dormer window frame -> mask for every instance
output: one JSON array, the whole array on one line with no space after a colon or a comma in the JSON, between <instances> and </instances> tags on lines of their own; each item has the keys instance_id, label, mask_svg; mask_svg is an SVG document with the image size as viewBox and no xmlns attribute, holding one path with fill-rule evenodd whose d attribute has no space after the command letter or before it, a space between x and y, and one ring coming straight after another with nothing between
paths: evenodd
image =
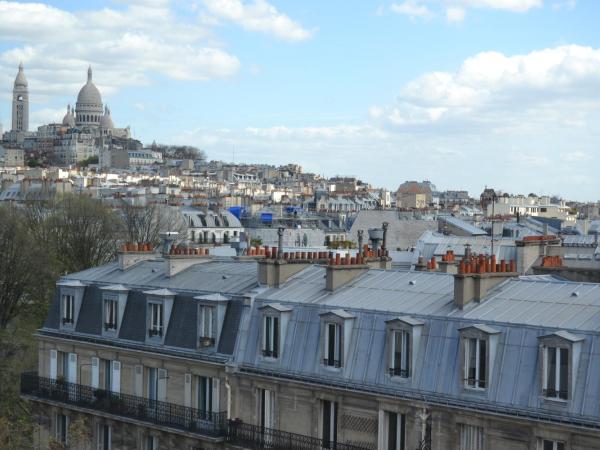
<instances>
[{"instance_id":1,"label":"dormer window frame","mask_svg":"<svg viewBox=\"0 0 600 450\"><path fill-rule=\"evenodd\" d=\"M147 296L146 303L146 337L147 343L154 344L163 344L167 333L171 314L173 308L175 293L167 289L159 289L157 290L143 292Z\"/></svg>"},{"instance_id":2,"label":"dormer window frame","mask_svg":"<svg viewBox=\"0 0 600 450\"><path fill-rule=\"evenodd\" d=\"M216 309L215 305L206 303L198 303L198 338L200 347L214 347L216 340Z\"/></svg>"},{"instance_id":3,"label":"dormer window frame","mask_svg":"<svg viewBox=\"0 0 600 450\"><path fill-rule=\"evenodd\" d=\"M57 287L60 298L59 304L60 312L60 328L64 330L75 330L83 298L86 285L77 280L62 280L57 283Z\"/></svg>"},{"instance_id":4,"label":"dormer window frame","mask_svg":"<svg viewBox=\"0 0 600 450\"><path fill-rule=\"evenodd\" d=\"M483 393L487 392L491 384L499 338L501 331L484 324L472 324L459 329L460 336L461 380L462 387L467 392L477 393L478 392Z\"/></svg>"},{"instance_id":5,"label":"dormer window frame","mask_svg":"<svg viewBox=\"0 0 600 450\"><path fill-rule=\"evenodd\" d=\"M321 356L322 366L327 370L340 371L345 367L349 353L349 344L352 334L355 316L344 310L339 309L325 312L320 314L321 318Z\"/></svg>"},{"instance_id":6,"label":"dormer window frame","mask_svg":"<svg viewBox=\"0 0 600 450\"><path fill-rule=\"evenodd\" d=\"M105 294L103 298L103 326L105 331L110 332L115 332L118 330L119 322L119 303L117 295Z\"/></svg>"},{"instance_id":7,"label":"dormer window frame","mask_svg":"<svg viewBox=\"0 0 600 450\"><path fill-rule=\"evenodd\" d=\"M291 315L292 309L278 303L266 304L259 308L261 310L260 323L260 356L266 361L274 362L281 358L284 341L286 336L287 326Z\"/></svg>"},{"instance_id":8,"label":"dormer window frame","mask_svg":"<svg viewBox=\"0 0 600 450\"><path fill-rule=\"evenodd\" d=\"M414 369L416 366L416 358L418 354L424 321L408 316L401 316L386 321L386 333L388 346L387 367L387 373L393 380L400 381L412 378Z\"/></svg>"},{"instance_id":9,"label":"dormer window frame","mask_svg":"<svg viewBox=\"0 0 600 450\"><path fill-rule=\"evenodd\" d=\"M541 390L540 394L542 399L557 404L567 404L571 399L575 390L575 385L584 338L573 334L569 332L561 330L548 335L539 337L540 367L540 382Z\"/></svg>"}]
</instances>

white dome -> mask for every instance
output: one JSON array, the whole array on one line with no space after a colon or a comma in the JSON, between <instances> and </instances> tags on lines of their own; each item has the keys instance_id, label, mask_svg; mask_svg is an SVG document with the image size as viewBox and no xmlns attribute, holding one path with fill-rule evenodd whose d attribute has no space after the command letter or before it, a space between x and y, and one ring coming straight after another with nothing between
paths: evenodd
<instances>
[{"instance_id":1,"label":"white dome","mask_svg":"<svg viewBox=\"0 0 600 450\"><path fill-rule=\"evenodd\" d=\"M102 105L101 95L98 89L92 81L92 70L90 66L88 69L88 77L87 82L81 89L78 95L77 100L77 104L96 105Z\"/></svg>"},{"instance_id":2,"label":"white dome","mask_svg":"<svg viewBox=\"0 0 600 450\"><path fill-rule=\"evenodd\" d=\"M75 127L75 119L71 111L70 105L68 105L68 107L67 112L63 118L62 124L71 128Z\"/></svg>"},{"instance_id":3,"label":"white dome","mask_svg":"<svg viewBox=\"0 0 600 450\"><path fill-rule=\"evenodd\" d=\"M27 88L28 84L26 77L25 77L23 65L21 62L19 65L19 70L17 75L15 79L14 86L15 88L20 87Z\"/></svg>"}]
</instances>

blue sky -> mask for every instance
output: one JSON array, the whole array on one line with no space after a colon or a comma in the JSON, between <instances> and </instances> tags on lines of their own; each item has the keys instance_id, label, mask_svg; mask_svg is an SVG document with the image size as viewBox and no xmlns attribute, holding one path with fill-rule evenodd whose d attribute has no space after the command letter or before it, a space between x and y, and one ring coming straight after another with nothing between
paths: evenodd
<instances>
[{"instance_id":1,"label":"blue sky","mask_svg":"<svg viewBox=\"0 0 600 450\"><path fill-rule=\"evenodd\" d=\"M509 192L558 194L570 199L599 200L600 89L600 2L589 0L441 0L351 1L198 0L62 1L40 3L0 1L0 119L6 128L10 121L10 92L19 60L24 62L30 87L32 125L62 120L67 103L74 103L88 64L94 67L94 78L118 126L130 126L138 140L195 145L204 149L210 158L235 161L280 164L298 161L306 170L329 175L355 175L374 185L394 189L406 179L430 179L441 189L466 189L477 196L486 184Z\"/></svg>"}]
</instances>

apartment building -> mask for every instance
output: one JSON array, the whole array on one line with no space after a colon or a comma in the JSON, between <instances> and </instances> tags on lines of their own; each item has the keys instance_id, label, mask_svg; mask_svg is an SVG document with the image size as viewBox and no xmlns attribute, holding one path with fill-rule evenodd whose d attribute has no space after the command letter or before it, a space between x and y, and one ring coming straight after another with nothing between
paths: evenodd
<instances>
[{"instance_id":1,"label":"apartment building","mask_svg":"<svg viewBox=\"0 0 600 450\"><path fill-rule=\"evenodd\" d=\"M209 448L383 450L446 449L469 450L600 450L600 358L596 350L600 342L600 285L568 282L545 276L520 276L514 272L490 272L487 263L466 274L464 262L459 273L385 271L386 257L332 259L326 254L279 255L275 249L270 259L219 259L194 255L158 255L143 246L142 251L120 253L120 261L61 278L48 320L39 331L39 373L22 375L22 395L33 402L40 425L40 445L52 438L65 442L75 438L70 429L80 416L87 419L86 449L205 449Z\"/></svg>"}]
</instances>

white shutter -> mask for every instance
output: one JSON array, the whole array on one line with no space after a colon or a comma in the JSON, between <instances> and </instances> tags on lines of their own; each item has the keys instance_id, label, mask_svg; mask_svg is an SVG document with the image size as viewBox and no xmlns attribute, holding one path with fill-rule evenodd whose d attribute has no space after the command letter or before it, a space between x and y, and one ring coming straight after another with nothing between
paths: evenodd
<instances>
[{"instance_id":1,"label":"white shutter","mask_svg":"<svg viewBox=\"0 0 600 450\"><path fill-rule=\"evenodd\" d=\"M162 401L166 401L166 387L167 375L167 371L168 370L159 368L157 372L158 373L157 388L157 400Z\"/></svg>"},{"instance_id":2,"label":"white shutter","mask_svg":"<svg viewBox=\"0 0 600 450\"><path fill-rule=\"evenodd\" d=\"M264 393L264 415L265 415L264 419L265 427L268 428L272 428L272 398L271 391L265 388Z\"/></svg>"},{"instance_id":3,"label":"white shutter","mask_svg":"<svg viewBox=\"0 0 600 450\"><path fill-rule=\"evenodd\" d=\"M73 353L69 353L68 366L68 382L73 383L77 383L77 354Z\"/></svg>"},{"instance_id":4,"label":"white shutter","mask_svg":"<svg viewBox=\"0 0 600 450\"><path fill-rule=\"evenodd\" d=\"M52 380L56 380L57 376L57 350L51 348L50 353L50 359L49 378Z\"/></svg>"},{"instance_id":5,"label":"white shutter","mask_svg":"<svg viewBox=\"0 0 600 450\"><path fill-rule=\"evenodd\" d=\"M140 365L136 365L134 369L134 395L140 397L144 396L143 395L143 367Z\"/></svg>"},{"instance_id":6,"label":"white shutter","mask_svg":"<svg viewBox=\"0 0 600 450\"><path fill-rule=\"evenodd\" d=\"M99 358L95 357L91 357L91 387L95 389L98 389L99 385Z\"/></svg>"},{"instance_id":7,"label":"white shutter","mask_svg":"<svg viewBox=\"0 0 600 450\"><path fill-rule=\"evenodd\" d=\"M218 411L219 413L220 403L220 379L218 378L213 378L212 381L212 400L213 412L217 413Z\"/></svg>"},{"instance_id":8,"label":"white shutter","mask_svg":"<svg viewBox=\"0 0 600 450\"><path fill-rule=\"evenodd\" d=\"M112 368L111 387L111 391L116 393L120 393L121 373L121 363L118 361L112 361L111 364Z\"/></svg>"},{"instance_id":9,"label":"white shutter","mask_svg":"<svg viewBox=\"0 0 600 450\"><path fill-rule=\"evenodd\" d=\"M189 407L191 407L192 394L191 390L192 390L191 386L192 380L192 375L188 373L187 372L184 376L184 406Z\"/></svg>"}]
</instances>

